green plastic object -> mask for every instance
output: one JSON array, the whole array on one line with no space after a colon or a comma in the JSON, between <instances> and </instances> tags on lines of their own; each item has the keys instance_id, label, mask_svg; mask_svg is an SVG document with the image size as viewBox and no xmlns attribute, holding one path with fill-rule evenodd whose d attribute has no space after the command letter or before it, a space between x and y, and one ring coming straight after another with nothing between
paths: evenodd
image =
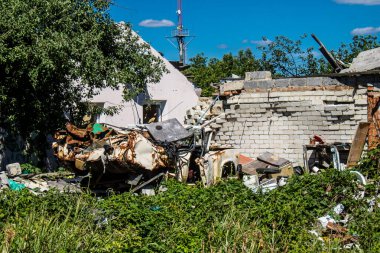
<instances>
[{"instance_id":1,"label":"green plastic object","mask_svg":"<svg viewBox=\"0 0 380 253\"><path fill-rule=\"evenodd\" d=\"M93 126L93 128L92 132L95 134L97 134L103 132L104 130L102 125L98 123L95 123Z\"/></svg>"},{"instance_id":2,"label":"green plastic object","mask_svg":"<svg viewBox=\"0 0 380 253\"><path fill-rule=\"evenodd\" d=\"M24 184L15 182L14 180L9 179L8 182L9 180L9 185L10 189L15 191L19 191L27 187Z\"/></svg>"}]
</instances>

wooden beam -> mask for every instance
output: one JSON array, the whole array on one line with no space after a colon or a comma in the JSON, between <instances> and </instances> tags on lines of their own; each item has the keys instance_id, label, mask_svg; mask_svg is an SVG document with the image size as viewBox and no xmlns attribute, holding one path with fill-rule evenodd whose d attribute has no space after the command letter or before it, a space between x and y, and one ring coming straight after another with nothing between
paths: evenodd
<instances>
[{"instance_id":1,"label":"wooden beam","mask_svg":"<svg viewBox=\"0 0 380 253\"><path fill-rule=\"evenodd\" d=\"M370 123L366 122L360 122L357 129L349 154L347 163L347 167L351 167L356 166L361 157L369 129Z\"/></svg>"}]
</instances>

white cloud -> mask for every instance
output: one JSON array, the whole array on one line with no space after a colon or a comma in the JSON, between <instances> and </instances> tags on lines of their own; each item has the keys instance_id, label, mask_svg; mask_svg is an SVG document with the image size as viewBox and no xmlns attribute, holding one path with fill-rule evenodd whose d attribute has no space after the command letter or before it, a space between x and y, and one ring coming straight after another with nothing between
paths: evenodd
<instances>
[{"instance_id":1,"label":"white cloud","mask_svg":"<svg viewBox=\"0 0 380 253\"><path fill-rule=\"evenodd\" d=\"M164 19L160 20L146 19L148 20L144 20L139 23L139 26L152 28L165 27L170 27L175 26L174 22Z\"/></svg>"},{"instance_id":2,"label":"white cloud","mask_svg":"<svg viewBox=\"0 0 380 253\"><path fill-rule=\"evenodd\" d=\"M322 56L321 52L313 50L312 52L311 52L314 57L318 57Z\"/></svg>"},{"instance_id":3,"label":"white cloud","mask_svg":"<svg viewBox=\"0 0 380 253\"><path fill-rule=\"evenodd\" d=\"M253 44L257 45L258 46L266 46L272 43L272 41L270 40L251 40L250 43Z\"/></svg>"},{"instance_id":4,"label":"white cloud","mask_svg":"<svg viewBox=\"0 0 380 253\"><path fill-rule=\"evenodd\" d=\"M222 49L227 49L228 47L228 45L226 44L219 44L217 47L217 48Z\"/></svg>"},{"instance_id":5,"label":"white cloud","mask_svg":"<svg viewBox=\"0 0 380 253\"><path fill-rule=\"evenodd\" d=\"M380 27L364 27L362 28L356 28L351 31L351 34L354 35L362 35L375 34L380 32Z\"/></svg>"},{"instance_id":6,"label":"white cloud","mask_svg":"<svg viewBox=\"0 0 380 253\"><path fill-rule=\"evenodd\" d=\"M248 39L244 39L242 42L244 44L246 44L250 41Z\"/></svg>"},{"instance_id":7,"label":"white cloud","mask_svg":"<svg viewBox=\"0 0 380 253\"><path fill-rule=\"evenodd\" d=\"M350 4L367 5L380 5L380 0L336 0L334 1L340 4Z\"/></svg>"}]
</instances>

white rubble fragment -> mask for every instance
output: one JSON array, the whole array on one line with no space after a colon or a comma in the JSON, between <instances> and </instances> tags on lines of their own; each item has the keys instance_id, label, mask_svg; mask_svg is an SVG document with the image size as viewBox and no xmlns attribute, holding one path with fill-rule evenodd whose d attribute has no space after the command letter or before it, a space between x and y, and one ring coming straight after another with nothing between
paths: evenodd
<instances>
[{"instance_id":1,"label":"white rubble fragment","mask_svg":"<svg viewBox=\"0 0 380 253\"><path fill-rule=\"evenodd\" d=\"M22 170L20 164L18 163L14 163L6 165L6 169L8 176L14 177L15 176L22 174Z\"/></svg>"},{"instance_id":2,"label":"white rubble fragment","mask_svg":"<svg viewBox=\"0 0 380 253\"><path fill-rule=\"evenodd\" d=\"M333 209L335 213L339 215L340 214L344 211L344 205L342 204L338 204L338 205L333 208L335 209Z\"/></svg>"},{"instance_id":3,"label":"white rubble fragment","mask_svg":"<svg viewBox=\"0 0 380 253\"><path fill-rule=\"evenodd\" d=\"M318 220L324 229L325 227L326 229L326 227L329 222L336 223L335 219L334 219L329 215L328 215L318 218Z\"/></svg>"}]
</instances>

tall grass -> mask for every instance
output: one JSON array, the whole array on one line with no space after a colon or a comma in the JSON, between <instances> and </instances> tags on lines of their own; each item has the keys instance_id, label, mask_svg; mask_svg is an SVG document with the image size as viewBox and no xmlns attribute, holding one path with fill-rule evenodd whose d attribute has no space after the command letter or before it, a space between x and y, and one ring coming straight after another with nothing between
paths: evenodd
<instances>
[{"instance_id":1,"label":"tall grass","mask_svg":"<svg viewBox=\"0 0 380 253\"><path fill-rule=\"evenodd\" d=\"M341 240L330 239L326 234L323 242L309 231L318 228L317 218L331 213L333 208L340 202L344 205L348 221L349 234L358 234L360 248L365 252L380 252L380 208L377 187L372 186L365 188L366 195L365 199L356 199L357 192L364 189L357 186L355 179L350 173L331 170L318 175L309 175L291 178L286 186L264 194L254 194L239 181L235 180L226 181L209 188L187 186L174 181L166 181L167 191L152 197L138 196L128 193L110 196L104 199L99 199L86 194L71 194L52 192L43 195L35 196L24 190L20 192L4 191L0 194L0 252L164 252L234 252L346 252ZM372 212L368 211L368 200L377 200ZM337 220L344 217L335 217Z\"/></svg>"},{"instance_id":2,"label":"tall grass","mask_svg":"<svg viewBox=\"0 0 380 253\"><path fill-rule=\"evenodd\" d=\"M3 230L1 236L2 245L0 247L2 253L11 252L33 252L37 253L46 252L117 252L122 250L128 244L126 239L132 234L132 231L123 231L113 230L104 222L100 221L96 214L84 199L78 198L77 202L72 206L68 206L67 213L61 213L51 214L48 210L48 206L39 207L24 217L17 218L15 223L8 222L3 226Z\"/></svg>"}]
</instances>

